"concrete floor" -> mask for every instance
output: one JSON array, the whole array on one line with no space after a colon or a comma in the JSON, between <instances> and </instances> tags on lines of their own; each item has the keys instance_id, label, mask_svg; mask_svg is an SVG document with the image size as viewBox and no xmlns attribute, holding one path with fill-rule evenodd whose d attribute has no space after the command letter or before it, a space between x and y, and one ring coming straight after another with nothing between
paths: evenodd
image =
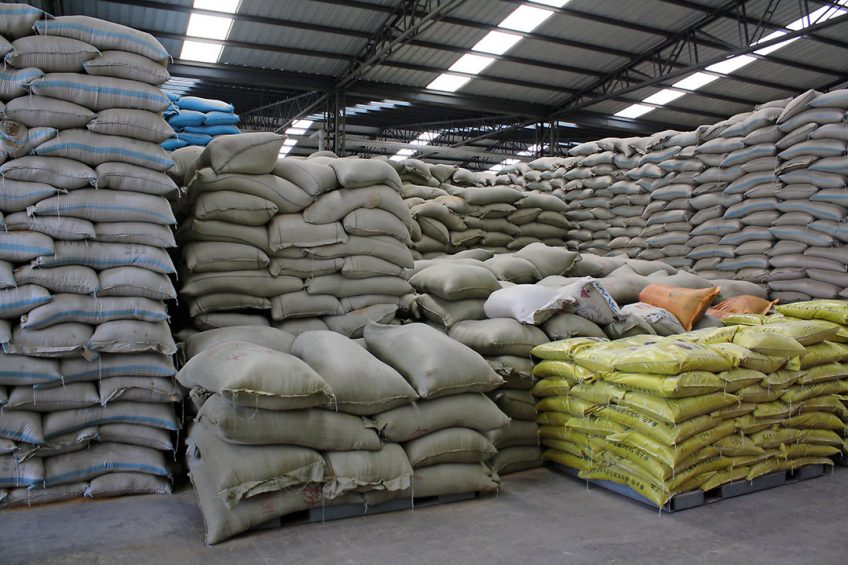
<instances>
[{"instance_id":1,"label":"concrete floor","mask_svg":"<svg viewBox=\"0 0 848 565\"><path fill-rule=\"evenodd\" d=\"M848 563L848 468L827 476L670 515L662 514L597 488L587 491L584 484L544 468L509 476L499 496L415 510L248 533L212 548L203 545L202 523L192 490L183 487L176 495L132 497L110 500L74 502L0 512L0 563L139 563L164 564L340 563L390 564L407 563L545 563L590 564L606 563L649 564L666 563L823 564Z\"/></svg>"}]
</instances>

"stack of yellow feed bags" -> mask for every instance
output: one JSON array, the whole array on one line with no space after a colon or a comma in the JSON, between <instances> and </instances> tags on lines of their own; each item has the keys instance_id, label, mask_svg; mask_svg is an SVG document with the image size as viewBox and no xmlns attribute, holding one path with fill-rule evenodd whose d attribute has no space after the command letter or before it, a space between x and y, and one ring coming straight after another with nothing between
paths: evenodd
<instances>
[{"instance_id":1,"label":"stack of yellow feed bags","mask_svg":"<svg viewBox=\"0 0 848 565\"><path fill-rule=\"evenodd\" d=\"M819 394L818 384L807 384L810 371L818 383L817 366L833 363L823 350L844 355L848 347L828 341L842 329L830 322L783 319L778 323L753 327L737 326L703 330L666 338L640 336L613 341L579 338L538 346L532 352L538 362L534 373L540 380L532 391L538 398L539 422L545 458L578 469L583 477L621 482L661 506L675 494L696 489L708 490L732 481L751 480L764 474L814 464L832 464L826 457L839 452L842 441L835 429L834 412L824 412L823 402L835 409L833 389L848 390L848 380L838 376Z\"/></svg>"}]
</instances>

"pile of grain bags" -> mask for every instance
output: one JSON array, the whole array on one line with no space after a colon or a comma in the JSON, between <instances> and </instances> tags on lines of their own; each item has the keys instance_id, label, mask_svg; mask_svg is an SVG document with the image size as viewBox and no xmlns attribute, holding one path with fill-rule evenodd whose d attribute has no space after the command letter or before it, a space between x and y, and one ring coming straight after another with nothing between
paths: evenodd
<instances>
[{"instance_id":1,"label":"pile of grain bags","mask_svg":"<svg viewBox=\"0 0 848 565\"><path fill-rule=\"evenodd\" d=\"M74 16L43 19L40 11L17 4L5 6L0 32L11 41L4 73L18 78L3 81L0 96L5 104L4 147L9 159L0 166L0 206L6 226L0 234L0 345L0 386L3 390L3 411L0 415L4 476L0 488L10 488L5 504L14 505L62 499L81 495L98 496L170 491L166 455L173 450L178 421L173 404L182 397L172 378L176 371L171 356L176 350L169 328L166 302L177 296L168 275L175 271L166 249L175 245L171 226L175 220L165 196L177 187L163 172L173 164L158 144L173 132L159 114L169 103L157 86L167 78L167 53L153 37L129 28L88 17Z\"/></svg>"},{"instance_id":2,"label":"pile of grain bags","mask_svg":"<svg viewBox=\"0 0 848 565\"><path fill-rule=\"evenodd\" d=\"M489 395L511 419L509 426L488 435L500 452L490 463L498 473L505 474L538 465L539 457L536 416L529 390L533 384L529 352L532 347L560 337L567 331L569 337L587 332L604 335L598 325L573 313L559 313L564 310L587 312L571 306L575 301L568 288L586 288L586 283L577 277L570 286L564 277L578 264L580 256L561 247L551 247L534 242L516 253L496 255L484 261L461 256L416 262L416 274L409 280L416 292L416 313L432 326L484 356L491 366L505 381L503 386ZM562 281L556 289L538 284L542 279Z\"/></svg>"},{"instance_id":3,"label":"pile of grain bags","mask_svg":"<svg viewBox=\"0 0 848 565\"><path fill-rule=\"evenodd\" d=\"M466 346L424 324L413 323L401 326L370 324L365 328L365 342L369 351L379 359L399 372L414 388L420 399L410 405L389 410L373 417L384 441L402 443L414 473L408 496L427 497L474 492L490 492L496 490L500 482L499 475L484 463L497 455L498 450L484 434L497 430L508 424L509 418L483 393L493 390L504 382L482 357Z\"/></svg>"},{"instance_id":4,"label":"pile of grain bags","mask_svg":"<svg viewBox=\"0 0 848 565\"><path fill-rule=\"evenodd\" d=\"M252 133L215 138L186 172L187 196L181 206L185 217L179 231L185 273L182 291L195 327L200 330L244 324L269 325L269 318L279 327L296 334L311 329L328 329L359 338L367 320L386 322L393 319L403 296L409 293L408 277L414 262L409 247L411 229L417 228L399 194L401 184L395 171L383 161L325 157L277 159L284 137L269 133Z\"/></svg>"},{"instance_id":5,"label":"pile of grain bags","mask_svg":"<svg viewBox=\"0 0 848 565\"><path fill-rule=\"evenodd\" d=\"M838 333L830 338L831 344L817 346L818 351L810 353L813 348L808 348L808 354L801 357L801 364L816 368L808 370L806 375L799 380L800 388L794 386L796 394L806 387L805 396L810 395L804 401L810 410L831 413L842 419L843 427L839 430L834 420L830 419L832 428L842 435L843 440L841 465L845 465L848 455L848 395L844 393L848 367L844 346L848 341L848 302L840 300L819 300L799 302L778 307L778 313L789 319L798 320L823 320L840 326ZM833 344L843 345L841 358L838 347ZM832 382L841 379L842 385ZM828 350L828 356L820 355ZM842 408L835 400L841 401Z\"/></svg>"},{"instance_id":6,"label":"pile of grain bags","mask_svg":"<svg viewBox=\"0 0 848 565\"><path fill-rule=\"evenodd\" d=\"M621 482L661 507L676 493L699 489L706 491L727 483L810 465L833 464L828 457L839 452L844 443L834 429L843 422L831 412L841 408L835 397L823 397L848 386L842 372L825 381L818 373L834 375L836 367L818 369L813 363L834 363L833 357L843 358L848 348L825 340L837 336L839 325L765 317L768 322L758 326L732 326L697 331L668 338L638 336L610 342L580 338L535 347L536 375L544 377L534 388L539 397L540 433L548 450L542 455L547 459L579 470L582 477Z\"/></svg>"},{"instance_id":7,"label":"pile of grain bags","mask_svg":"<svg viewBox=\"0 0 848 565\"><path fill-rule=\"evenodd\" d=\"M482 433L504 426L508 420L482 393L502 382L477 354L422 325L394 326L369 325L366 331L366 347L334 332L319 329L295 337L275 328L231 327L191 335L186 342L188 361L176 378L189 389L200 412L188 435L188 464L207 530L206 543L214 544L278 517L298 511L340 504L374 506L395 498L418 498L449 494L496 490L499 478L481 463L497 452Z\"/></svg>"},{"instance_id":8,"label":"pile of grain bags","mask_svg":"<svg viewBox=\"0 0 848 565\"><path fill-rule=\"evenodd\" d=\"M481 248L501 253L522 248L532 243L542 242L552 245L563 245L563 239L571 224L564 216L567 207L559 197L553 194L549 181L525 182L524 177L513 173L495 176L489 173L476 173L443 165L429 165L413 159L392 163L404 183L401 192L412 215L420 227L421 237L414 240L413 247L419 259ZM562 170L561 160L539 159L515 171L530 174L551 176Z\"/></svg>"},{"instance_id":9,"label":"pile of grain bags","mask_svg":"<svg viewBox=\"0 0 848 565\"><path fill-rule=\"evenodd\" d=\"M168 122L176 133L160 145L168 151L190 146L205 147L217 136L239 134L240 130L237 126L240 120L239 116L234 113L234 108L232 104L218 100L214 100L191 96L179 96L172 93L165 92L172 103L165 113Z\"/></svg>"}]
</instances>

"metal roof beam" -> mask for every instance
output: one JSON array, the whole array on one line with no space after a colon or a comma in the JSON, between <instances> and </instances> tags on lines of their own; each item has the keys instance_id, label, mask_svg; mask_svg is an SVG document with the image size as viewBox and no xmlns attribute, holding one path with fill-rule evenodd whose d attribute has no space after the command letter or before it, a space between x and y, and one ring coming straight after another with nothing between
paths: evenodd
<instances>
[{"instance_id":1,"label":"metal roof beam","mask_svg":"<svg viewBox=\"0 0 848 565\"><path fill-rule=\"evenodd\" d=\"M729 57L749 54L759 49L780 43L793 37L800 37L815 30L823 29L848 22L848 15L843 15L824 22L819 23L804 29L788 33L778 38L763 42L755 46L749 45L740 48L733 52L705 60L699 61L684 68L661 73L655 78L643 81L630 81L627 74L631 66L624 67L611 75L607 81L602 81L591 87L584 90L583 94L576 96L553 111L552 115L557 116L572 110L582 108L606 100L646 87L665 83L689 73L699 71L710 65L721 62Z\"/></svg>"},{"instance_id":2,"label":"metal roof beam","mask_svg":"<svg viewBox=\"0 0 848 565\"><path fill-rule=\"evenodd\" d=\"M743 24L755 25L761 24L768 29L788 32L793 31L778 24L770 22L761 22L757 19L743 14L727 14L721 13L721 10L716 8L699 4L690 0L658 0L658 1L711 15L716 15L721 18L727 18L736 20ZM848 49L848 43L841 41L814 34L809 34L805 36L814 41L843 49ZM824 0L810 0L819 4L845 8L845 6L838 6L836 3Z\"/></svg>"},{"instance_id":3,"label":"metal roof beam","mask_svg":"<svg viewBox=\"0 0 848 565\"><path fill-rule=\"evenodd\" d=\"M299 48L230 40L220 40L202 39L202 41L232 47L274 52L335 60L349 61L351 57L347 54ZM359 38L367 38L369 33L274 18L267 18L237 13L232 16L235 20L308 30ZM502 61L601 78L606 74L602 71L506 55L502 55L497 58ZM150 0L104 0L112 3L187 13L193 12L217 16L222 13L211 10L194 9L190 6L167 4ZM465 48L450 46L419 40L412 40L409 45L465 54L469 51ZM839 76L838 72L811 65L776 59L769 55L769 60L777 63L815 72L826 72ZM770 88L782 88L778 84L740 76L731 78L733 80ZM181 41L186 39L186 35L146 29L142 30L159 37ZM392 66L391 62L385 61L381 65ZM437 73L444 71L441 69L432 69ZM728 48L718 44L717 48Z\"/></svg>"},{"instance_id":4,"label":"metal roof beam","mask_svg":"<svg viewBox=\"0 0 848 565\"><path fill-rule=\"evenodd\" d=\"M476 111L510 115L530 116L543 115L547 107L543 105L458 93L446 93L394 84L365 81L361 81L348 88L348 95L362 96L380 100L390 98L416 102L426 105L454 107L465 110L472 109ZM332 77L267 69L177 60L168 68L173 76L215 81L242 86L256 84L289 92L293 90L332 90L335 83Z\"/></svg>"}]
</instances>

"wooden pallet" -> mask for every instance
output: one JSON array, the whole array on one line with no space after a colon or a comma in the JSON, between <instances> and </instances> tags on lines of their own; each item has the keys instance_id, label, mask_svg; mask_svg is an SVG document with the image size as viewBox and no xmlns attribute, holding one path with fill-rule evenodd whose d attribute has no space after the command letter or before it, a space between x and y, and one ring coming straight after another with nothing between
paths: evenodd
<instances>
[{"instance_id":1,"label":"wooden pallet","mask_svg":"<svg viewBox=\"0 0 848 565\"><path fill-rule=\"evenodd\" d=\"M410 498L406 497L396 499L377 505L368 506L364 504L351 504L317 507L294 513L268 521L252 529L252 531L270 529L312 523L321 523L330 521L397 511L410 510L438 505L474 499L485 494L478 492L469 492L457 494Z\"/></svg>"},{"instance_id":2,"label":"wooden pallet","mask_svg":"<svg viewBox=\"0 0 848 565\"><path fill-rule=\"evenodd\" d=\"M702 506L743 495L765 490L823 476L827 471L827 465L810 465L791 471L783 471L761 476L751 481L743 480L725 484L706 492L698 490L678 494L672 497L659 511L670 513ZM577 469L554 463L553 468L562 473L585 481L588 485L597 486L616 493L657 510L657 505L627 486L607 480L588 480L579 478Z\"/></svg>"}]
</instances>

